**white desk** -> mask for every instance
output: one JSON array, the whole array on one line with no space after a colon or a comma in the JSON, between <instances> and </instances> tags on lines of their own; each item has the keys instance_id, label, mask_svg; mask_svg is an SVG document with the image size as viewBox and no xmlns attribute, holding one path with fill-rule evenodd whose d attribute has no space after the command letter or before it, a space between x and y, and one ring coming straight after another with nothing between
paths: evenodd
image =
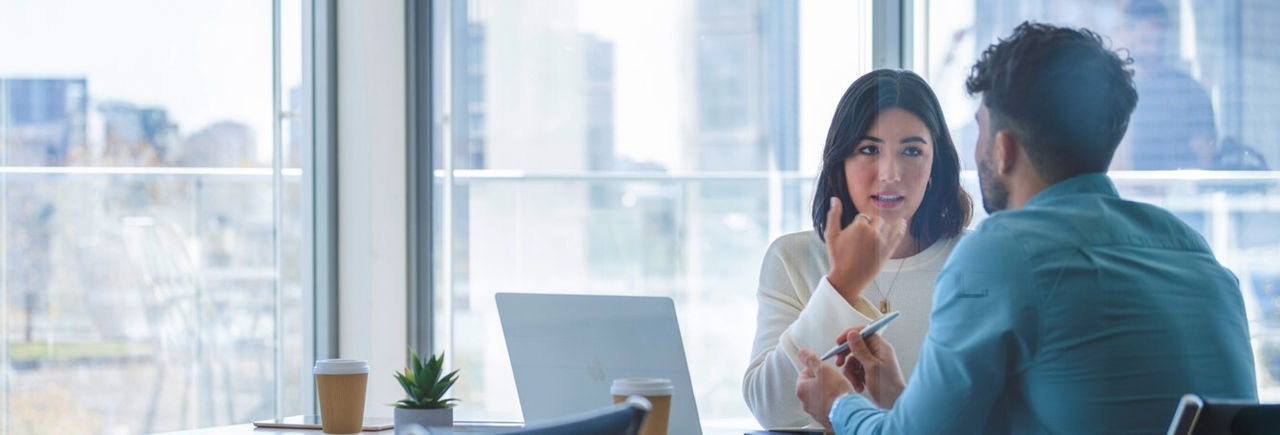
<instances>
[{"instance_id":1,"label":"white desk","mask_svg":"<svg viewBox=\"0 0 1280 435\"><path fill-rule=\"evenodd\" d=\"M251 424L242 424L168 433L165 435L317 435L321 435L323 431L317 430L282 429L256 428ZM508 432L521 428L518 424L504 423L485 424L484 423L460 425L451 431L434 429L432 434L494 434ZM753 429L740 429L717 427L703 427L703 435L741 435ZM377 435L394 435L394 430L361 432L362 434Z\"/></svg>"},{"instance_id":2,"label":"white desk","mask_svg":"<svg viewBox=\"0 0 1280 435\"><path fill-rule=\"evenodd\" d=\"M251 424L242 424L166 433L165 435L233 435L239 434L252 435L271 434L269 435L320 435L324 433L320 430L265 428L259 428ZM452 429L432 428L432 434L496 434L520 429L520 424L506 423L494 423L492 424L464 424ZM379 435L394 435L394 429L378 431L365 431L360 434Z\"/></svg>"}]
</instances>

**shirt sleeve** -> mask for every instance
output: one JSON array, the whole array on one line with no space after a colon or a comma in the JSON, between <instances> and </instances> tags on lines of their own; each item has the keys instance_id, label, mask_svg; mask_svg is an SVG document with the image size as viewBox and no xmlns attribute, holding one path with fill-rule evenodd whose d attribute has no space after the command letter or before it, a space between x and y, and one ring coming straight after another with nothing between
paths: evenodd
<instances>
[{"instance_id":1,"label":"shirt sleeve","mask_svg":"<svg viewBox=\"0 0 1280 435\"><path fill-rule=\"evenodd\" d=\"M911 381L890 411L882 410L860 395L848 395L837 400L829 416L837 434L924 433L983 433L990 423L988 419L1009 380L1023 371L1033 355L1032 343L1038 331L1030 266L1021 246L1003 236L994 235L996 225L983 225L988 231L976 233L962 240L938 278L930 327Z\"/></svg>"},{"instance_id":2,"label":"shirt sleeve","mask_svg":"<svg viewBox=\"0 0 1280 435\"><path fill-rule=\"evenodd\" d=\"M852 308L843 297L838 294L825 277L821 277L807 302L802 299L796 286L805 280L794 279L798 270L787 263L787 254L778 252L773 247L767 255L762 268L757 296L758 302L757 328L751 361L743 379L743 395L748 407L761 425L766 428L817 426L816 422L803 411L803 406L794 393L800 366L797 354L799 347L821 352L834 345L837 335L849 327L868 323L874 320ZM871 306L864 300L860 300L860 305Z\"/></svg>"}]
</instances>

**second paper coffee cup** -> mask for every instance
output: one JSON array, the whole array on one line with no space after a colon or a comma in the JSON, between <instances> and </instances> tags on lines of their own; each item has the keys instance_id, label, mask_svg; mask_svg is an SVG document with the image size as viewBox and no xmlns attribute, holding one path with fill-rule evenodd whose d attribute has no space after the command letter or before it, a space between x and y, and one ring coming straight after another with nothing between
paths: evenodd
<instances>
[{"instance_id":1,"label":"second paper coffee cup","mask_svg":"<svg viewBox=\"0 0 1280 435\"><path fill-rule=\"evenodd\" d=\"M345 359L317 360L312 372L314 372L321 415L321 424L325 433L338 434L361 433L369 365L366 361Z\"/></svg>"},{"instance_id":2,"label":"second paper coffee cup","mask_svg":"<svg viewBox=\"0 0 1280 435\"><path fill-rule=\"evenodd\" d=\"M651 403L652 408L641 427L640 435L666 435L668 431L671 401L674 388L670 379L656 378L621 378L613 381L611 388L614 403L624 402L628 396L637 395L645 397Z\"/></svg>"}]
</instances>

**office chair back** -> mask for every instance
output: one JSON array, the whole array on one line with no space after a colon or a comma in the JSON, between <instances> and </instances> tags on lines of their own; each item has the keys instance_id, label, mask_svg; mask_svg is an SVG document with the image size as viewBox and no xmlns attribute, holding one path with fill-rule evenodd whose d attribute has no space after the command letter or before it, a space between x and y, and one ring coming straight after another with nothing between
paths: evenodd
<instances>
[{"instance_id":1,"label":"office chair back","mask_svg":"<svg viewBox=\"0 0 1280 435\"><path fill-rule=\"evenodd\" d=\"M640 396L630 396L627 401L601 409L570 416L515 432L515 434L530 435L577 434L584 435L634 435L638 434L644 419L651 409L651 402Z\"/></svg>"},{"instance_id":2,"label":"office chair back","mask_svg":"<svg viewBox=\"0 0 1280 435\"><path fill-rule=\"evenodd\" d=\"M1277 433L1280 428L1280 404L1260 404L1248 401L1215 399L1206 399L1194 394L1188 394L1183 396L1176 410L1167 435L1200 435L1239 434L1244 435Z\"/></svg>"}]
</instances>

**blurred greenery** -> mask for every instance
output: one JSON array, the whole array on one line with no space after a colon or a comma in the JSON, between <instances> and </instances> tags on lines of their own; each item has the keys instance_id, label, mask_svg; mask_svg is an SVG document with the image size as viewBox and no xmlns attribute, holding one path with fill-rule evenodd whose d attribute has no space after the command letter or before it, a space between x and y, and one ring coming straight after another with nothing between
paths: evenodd
<instances>
[{"instance_id":1,"label":"blurred greenery","mask_svg":"<svg viewBox=\"0 0 1280 435\"><path fill-rule=\"evenodd\" d=\"M35 361L91 359L96 358L122 358L148 356L154 352L154 345L150 343L144 343L121 341L106 341L102 342L35 343L20 343L10 344L9 353L12 362L28 362Z\"/></svg>"}]
</instances>

